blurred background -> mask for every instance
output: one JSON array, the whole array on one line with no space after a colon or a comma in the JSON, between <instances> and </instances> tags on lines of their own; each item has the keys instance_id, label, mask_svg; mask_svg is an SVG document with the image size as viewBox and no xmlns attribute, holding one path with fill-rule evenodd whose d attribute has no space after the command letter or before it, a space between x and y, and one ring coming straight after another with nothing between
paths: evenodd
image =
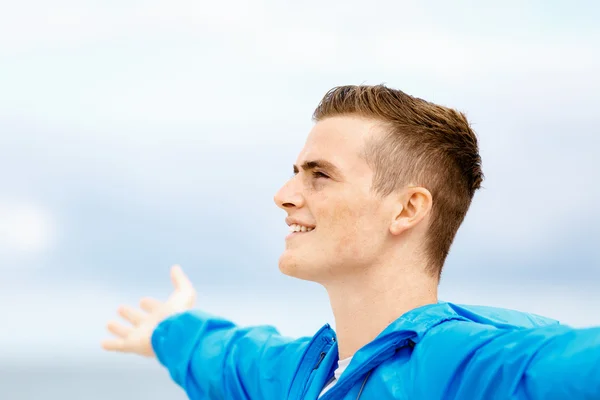
<instances>
[{"instance_id":1,"label":"blurred background","mask_svg":"<svg viewBox=\"0 0 600 400\"><path fill-rule=\"evenodd\" d=\"M500 306L542 314L579 327L600 324L600 248L600 112L600 2L508 1L497 3L474 1L221 1L53 1L28 0L0 5L0 398L4 400L30 399L185 399L185 395L155 361L102 352L99 343L106 336L105 325L121 303L136 304L141 296L167 297L171 289L169 267L179 262L199 289L198 307L243 324L273 324L285 335L311 335L332 318L323 288L281 275L276 266L287 229L282 211L273 204L273 194L285 181L311 127L311 113L327 89L340 84L384 83L413 95L465 111L479 136L486 179L456 240L441 282L441 298L454 302Z\"/></svg>"}]
</instances>

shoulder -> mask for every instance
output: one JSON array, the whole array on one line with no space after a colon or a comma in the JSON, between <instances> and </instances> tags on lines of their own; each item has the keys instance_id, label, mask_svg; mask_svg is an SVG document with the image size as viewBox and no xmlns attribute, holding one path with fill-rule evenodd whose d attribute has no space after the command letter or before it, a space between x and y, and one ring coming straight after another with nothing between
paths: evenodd
<instances>
[{"instance_id":1,"label":"shoulder","mask_svg":"<svg viewBox=\"0 0 600 400\"><path fill-rule=\"evenodd\" d=\"M511 360L518 366L549 339L570 329L554 320L533 314L500 308L477 306L461 306L449 304L454 317L439 321L422 334L414 347L409 362L411 375L414 379L411 392L414 396L422 398L441 398L456 389L457 382L476 381L478 386L484 380L489 379L485 373L493 374L490 369L504 368L504 358L508 356L508 349L517 350L511 355L524 360ZM425 383L435 381L435 385Z\"/></svg>"},{"instance_id":2,"label":"shoulder","mask_svg":"<svg viewBox=\"0 0 600 400\"><path fill-rule=\"evenodd\" d=\"M499 328L513 329L542 327L552 325L558 325L560 322L554 319L528 312L524 312L505 308L476 305L463 305L451 303L444 303L449 307L459 316L463 318L467 321Z\"/></svg>"},{"instance_id":3,"label":"shoulder","mask_svg":"<svg viewBox=\"0 0 600 400\"><path fill-rule=\"evenodd\" d=\"M439 383L449 379L480 349L499 337L514 329L499 328L495 326L470 321L458 320L452 320L440 324L430 329L414 347L410 361L412 373L419 377L434 379Z\"/></svg>"},{"instance_id":4,"label":"shoulder","mask_svg":"<svg viewBox=\"0 0 600 400\"><path fill-rule=\"evenodd\" d=\"M455 318L442 321L429 329L424 333L415 347L413 355L418 364L421 360L430 363L435 360L446 369L452 369L452 363L462 363L483 347L498 346L508 346L511 342L523 337L536 338L540 341L571 329L555 320L534 314L503 308L480 306L469 306L446 303L456 314ZM431 366L427 368L436 368Z\"/></svg>"}]
</instances>

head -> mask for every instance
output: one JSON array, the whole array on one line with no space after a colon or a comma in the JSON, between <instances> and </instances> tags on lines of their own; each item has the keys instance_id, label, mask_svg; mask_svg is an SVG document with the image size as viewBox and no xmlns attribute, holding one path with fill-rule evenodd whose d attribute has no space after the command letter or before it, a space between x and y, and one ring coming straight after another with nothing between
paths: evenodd
<instances>
[{"instance_id":1,"label":"head","mask_svg":"<svg viewBox=\"0 0 600 400\"><path fill-rule=\"evenodd\" d=\"M416 271L438 279L454 238L483 179L477 139L464 115L452 109L436 105L384 86L345 86L332 89L324 97L312 115L315 123L294 165L294 175L275 195L275 203L287 212L287 222L295 232L286 237L286 247L278 262L283 273L303 279L324 282L363 272L379 265L401 264L410 258Z\"/></svg>"}]
</instances>

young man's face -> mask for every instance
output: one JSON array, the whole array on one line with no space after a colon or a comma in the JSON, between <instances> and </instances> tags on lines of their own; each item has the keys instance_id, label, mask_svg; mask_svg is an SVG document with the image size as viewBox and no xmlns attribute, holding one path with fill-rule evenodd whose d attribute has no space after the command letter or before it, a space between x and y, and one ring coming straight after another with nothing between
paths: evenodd
<instances>
[{"instance_id":1,"label":"young man's face","mask_svg":"<svg viewBox=\"0 0 600 400\"><path fill-rule=\"evenodd\" d=\"M389 226L393 217L389 202L371 191L373 172L361 155L366 139L381 133L375 122L357 117L332 117L318 122L311 131L294 167L295 175L275 195L275 203L287 212L287 221L295 231L285 238L285 249L279 260L280 271L295 277L324 283L356 272L375 263L382 254L389 234Z\"/></svg>"}]
</instances>

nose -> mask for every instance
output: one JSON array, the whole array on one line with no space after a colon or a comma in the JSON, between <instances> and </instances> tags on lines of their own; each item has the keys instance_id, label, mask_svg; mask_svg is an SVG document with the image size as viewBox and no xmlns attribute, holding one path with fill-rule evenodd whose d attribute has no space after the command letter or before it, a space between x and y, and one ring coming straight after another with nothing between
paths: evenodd
<instances>
[{"instance_id":1,"label":"nose","mask_svg":"<svg viewBox=\"0 0 600 400\"><path fill-rule=\"evenodd\" d=\"M284 210L288 210L292 208L301 208L304 204L304 199L302 195L296 182L296 176L285 183L278 191L274 196L274 200L277 206Z\"/></svg>"}]
</instances>

